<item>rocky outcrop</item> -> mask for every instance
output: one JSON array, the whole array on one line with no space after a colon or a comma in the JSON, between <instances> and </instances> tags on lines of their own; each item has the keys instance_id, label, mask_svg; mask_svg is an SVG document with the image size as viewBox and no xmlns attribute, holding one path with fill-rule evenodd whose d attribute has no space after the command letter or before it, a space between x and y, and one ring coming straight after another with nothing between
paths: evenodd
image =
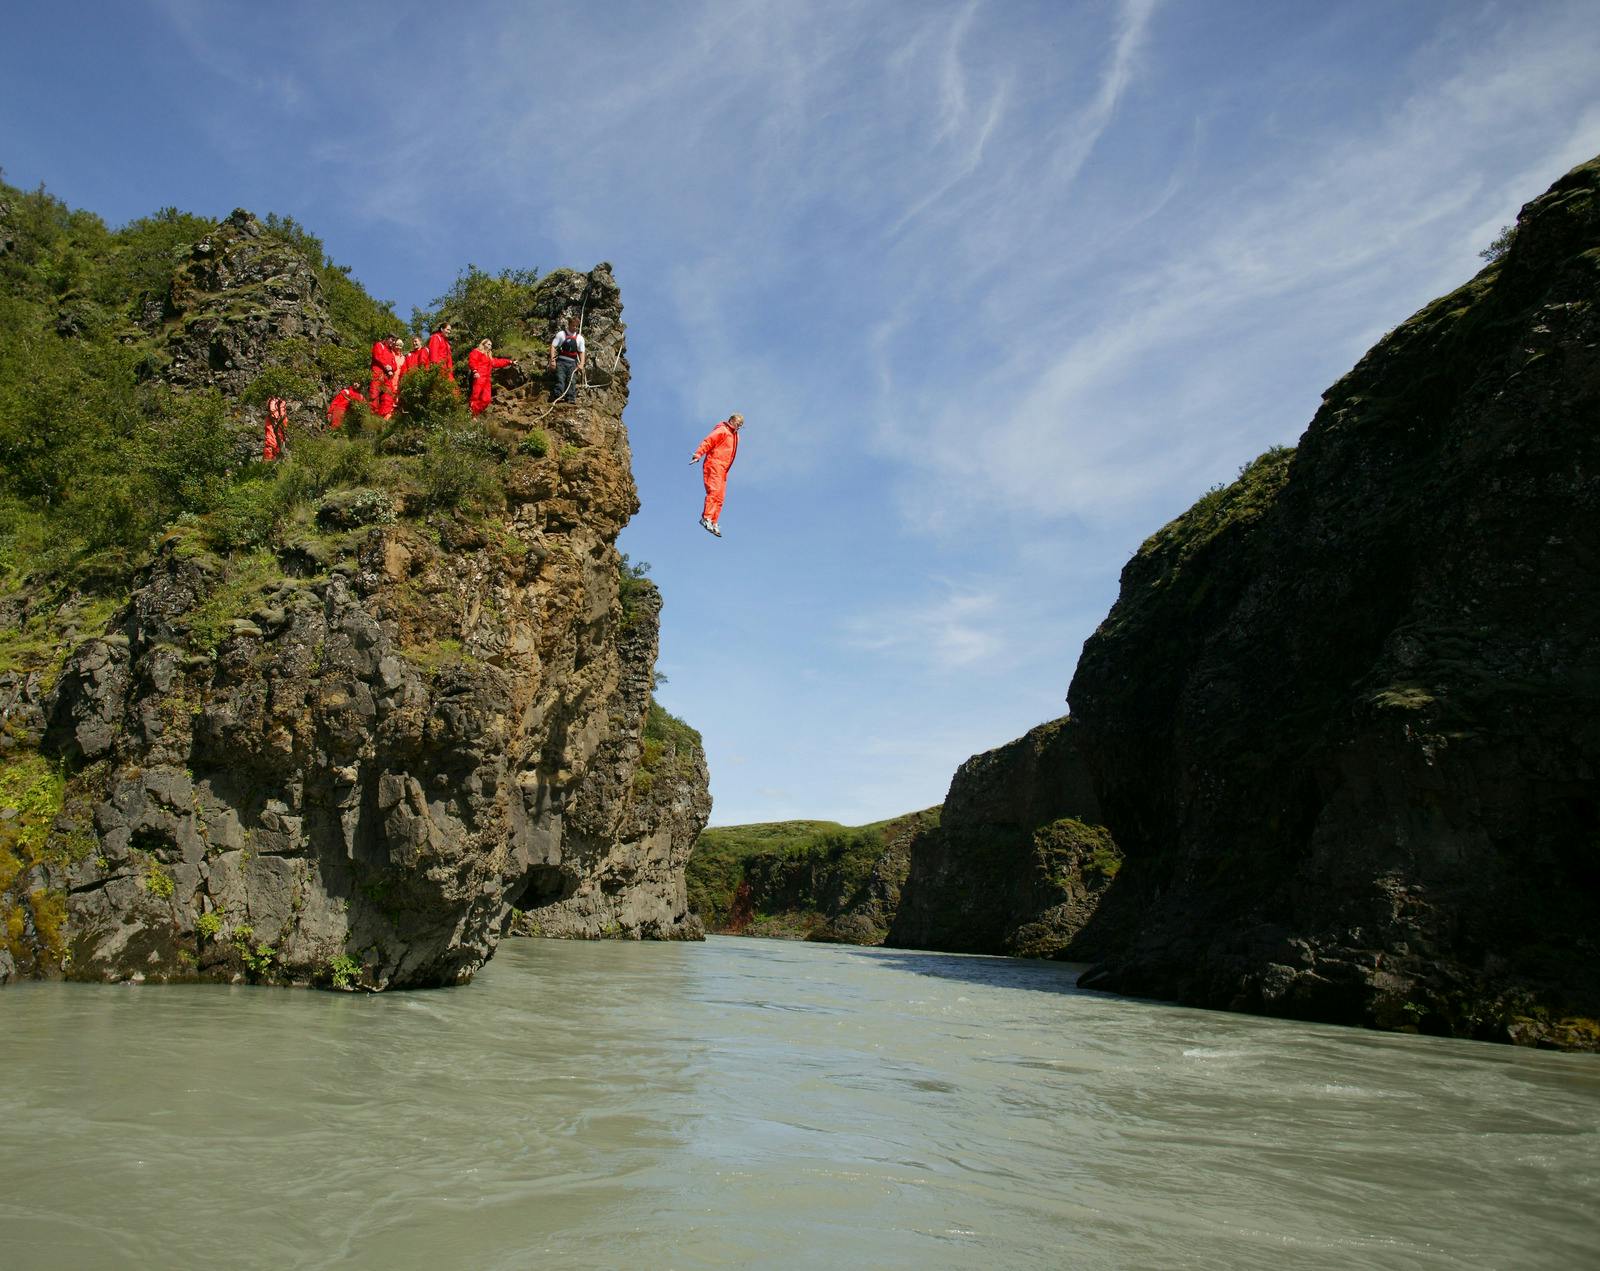
<instances>
[{"instance_id":1,"label":"rocky outcrop","mask_svg":"<svg viewBox=\"0 0 1600 1271\"><path fill-rule=\"evenodd\" d=\"M622 936L630 938L702 939L704 927L688 910L684 873L692 846L710 816L709 776L699 736L685 727L655 729L662 712L651 704L661 599L652 583L634 579L620 643L621 674L606 709L605 736L575 792L563 821L564 845L560 860L531 869L512 903L519 911L512 929L517 934L590 939Z\"/></svg>"},{"instance_id":2,"label":"rocky outcrop","mask_svg":"<svg viewBox=\"0 0 1600 1271\"><path fill-rule=\"evenodd\" d=\"M1592 564L1600 555L1600 313L1600 161L1575 170L1523 210L1508 254L1395 330L1330 390L1295 453L1270 456L1147 543L1125 572L1121 599L1086 648L1069 693L1105 814L1129 860L1118 882L1144 909L1137 935L1091 977L1097 985L1210 1005L1491 1038L1579 1043L1600 1008L1593 913L1600 896L1600 588Z\"/></svg>"},{"instance_id":3,"label":"rocky outcrop","mask_svg":"<svg viewBox=\"0 0 1600 1271\"><path fill-rule=\"evenodd\" d=\"M940 836L919 841L894 940L936 947L1028 951L1021 930L1046 896L1028 893L1051 871L1029 853L1026 833L1047 816L1068 815L1081 899L1096 836L1106 832L1122 858L1083 927L1053 953L1100 960L1082 984L1198 1005L1496 1040L1600 1050L1600 985L1593 915L1600 897L1600 507L1600 159L1575 170L1523 210L1508 251L1465 286L1398 326L1329 391L1297 449L1270 451L1147 541L1124 570L1118 603L1086 644L1069 692L1071 745L1029 741L974 760L956 777Z\"/></svg>"},{"instance_id":4,"label":"rocky outcrop","mask_svg":"<svg viewBox=\"0 0 1600 1271\"><path fill-rule=\"evenodd\" d=\"M937 823L937 810L928 810L854 829L817 822L776 823L752 828L775 845L765 850L745 851L719 888L716 881L718 862L703 861L700 882L703 903L711 905L716 930L723 933L863 945L883 944L900 903L914 840ZM733 827L718 834L739 835L742 827Z\"/></svg>"},{"instance_id":5,"label":"rocky outcrop","mask_svg":"<svg viewBox=\"0 0 1600 1271\"><path fill-rule=\"evenodd\" d=\"M1077 748L1074 722L1062 719L1040 726L1012 744L970 758L954 775L938 826L920 832L912 844L909 874L887 941L892 946L971 952L1088 958L1105 946L1111 915L1102 915L1091 931L1089 926L1121 864L1121 852L1101 825L1098 801Z\"/></svg>"},{"instance_id":6,"label":"rocky outcrop","mask_svg":"<svg viewBox=\"0 0 1600 1271\"><path fill-rule=\"evenodd\" d=\"M381 988L461 983L488 957L518 910L563 934L692 939L700 933L685 904L682 863L710 808L699 744L673 748L670 779L655 780L648 728L660 595L626 569L614 540L638 505L623 414L627 379L620 297L607 267L575 276L589 313L589 356L610 372L574 406L550 413L539 399L537 365L508 376L490 431L502 510L485 518L442 512L354 514L361 498L325 501L324 512L270 551L215 556L194 526L175 526L103 633L76 646L49 689L37 671L6 690L25 734L71 774L40 818L56 850L26 858L32 872L11 894L64 898L64 911L17 905L36 933L5 946L27 950L27 972L91 979L223 978ZM237 216L222 230L238 240L193 259L230 262L195 283L226 288L255 237Z\"/></svg>"},{"instance_id":7,"label":"rocky outcrop","mask_svg":"<svg viewBox=\"0 0 1600 1271\"><path fill-rule=\"evenodd\" d=\"M263 372L286 341L304 342L299 354L308 366L318 346L347 342L331 321L315 269L299 250L267 231L251 213L237 209L210 234L193 245L177 268L163 303L149 306L143 318L147 330L166 337L150 373L177 388L213 388L236 398ZM319 392L333 386L318 383Z\"/></svg>"}]
</instances>

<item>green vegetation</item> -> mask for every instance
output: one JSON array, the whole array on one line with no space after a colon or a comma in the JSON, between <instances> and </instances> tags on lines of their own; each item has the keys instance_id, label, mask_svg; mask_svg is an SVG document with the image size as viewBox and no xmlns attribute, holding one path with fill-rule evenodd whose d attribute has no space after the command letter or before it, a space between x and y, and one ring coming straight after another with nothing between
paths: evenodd
<instances>
[{"instance_id":1,"label":"green vegetation","mask_svg":"<svg viewBox=\"0 0 1600 1271\"><path fill-rule=\"evenodd\" d=\"M247 555L233 557L219 564L220 578L202 602L189 616L191 646L198 652L213 654L232 629L231 624L241 614L247 612L266 588L284 577L277 558L268 551L258 551Z\"/></svg>"},{"instance_id":2,"label":"green vegetation","mask_svg":"<svg viewBox=\"0 0 1600 1271\"><path fill-rule=\"evenodd\" d=\"M278 952L271 943L254 941L253 926L241 925L231 931L231 941L248 975L253 979L269 978L275 971L279 958Z\"/></svg>"},{"instance_id":3,"label":"green vegetation","mask_svg":"<svg viewBox=\"0 0 1600 1271\"><path fill-rule=\"evenodd\" d=\"M200 939L208 941L213 940L220 934L224 924L224 919L221 911L213 910L199 916L196 921L195 927L197 935Z\"/></svg>"},{"instance_id":4,"label":"green vegetation","mask_svg":"<svg viewBox=\"0 0 1600 1271\"><path fill-rule=\"evenodd\" d=\"M62 928L65 918L65 891L60 887L39 885L40 868L66 864L67 850L52 844L50 830L63 809L68 783L61 768L33 750L7 751L0 758L0 810L11 814L0 822L0 940L20 969L27 971L50 962L59 962L64 950Z\"/></svg>"},{"instance_id":5,"label":"green vegetation","mask_svg":"<svg viewBox=\"0 0 1600 1271\"><path fill-rule=\"evenodd\" d=\"M1073 873L1080 873L1086 883L1107 882L1116 877L1123 864L1123 856L1108 830L1103 826L1087 824L1075 818L1064 818L1035 830L1033 837L1036 860L1043 876L1048 878L1065 892L1072 890Z\"/></svg>"},{"instance_id":6,"label":"green vegetation","mask_svg":"<svg viewBox=\"0 0 1600 1271\"><path fill-rule=\"evenodd\" d=\"M176 885L174 877L156 857L150 855L146 860L142 883L146 891L159 899L170 899L175 895Z\"/></svg>"},{"instance_id":7,"label":"green vegetation","mask_svg":"<svg viewBox=\"0 0 1600 1271\"><path fill-rule=\"evenodd\" d=\"M119 596L166 529L193 523L209 550L223 556L274 549L288 530L309 522L315 501L331 490L367 486L383 491L405 514L490 511L501 497L497 468L508 456L469 415L456 388L437 369L407 376L393 420L380 422L360 405L352 406L340 433L318 437L291 430L287 458L273 465L249 461L260 445L259 407L271 395L316 402L331 384L364 381L370 341L400 326L389 306L374 300L328 258L321 242L289 217L267 216L267 236L296 250L316 273L341 340L316 346L302 337L281 339L264 350L263 368L234 403L213 392L180 392L161 382L167 338L185 316L171 313L190 245L216 231L216 224L169 208L116 230L40 190L25 192L0 182L11 248L0 262L0 473L0 593L43 583ZM504 338L504 324L533 317L541 303L534 273L514 270L495 279L472 269L442 302L456 311L459 346L477 322ZM25 632L0 634L0 662L43 664L60 631L59 624L37 623ZM544 435L523 444L523 454L542 458L551 442ZM243 317L256 312L247 293L234 302Z\"/></svg>"},{"instance_id":8,"label":"green vegetation","mask_svg":"<svg viewBox=\"0 0 1600 1271\"><path fill-rule=\"evenodd\" d=\"M334 989L347 990L358 984L363 973L363 966L358 960L346 953L341 953L330 960L326 968L327 977Z\"/></svg>"},{"instance_id":9,"label":"green vegetation","mask_svg":"<svg viewBox=\"0 0 1600 1271\"><path fill-rule=\"evenodd\" d=\"M537 270L508 269L494 276L470 263L443 296L435 298L433 315L413 313L413 330L447 320L452 322L454 341L469 349L486 337L499 346L523 330L524 320L534 315L538 282Z\"/></svg>"},{"instance_id":10,"label":"green vegetation","mask_svg":"<svg viewBox=\"0 0 1600 1271\"><path fill-rule=\"evenodd\" d=\"M698 758L703 755L703 743L700 734L682 720L668 712L652 699L648 709L642 735L642 750L639 768L634 776L634 791L640 795L649 794L658 778L682 774L692 770Z\"/></svg>"},{"instance_id":11,"label":"green vegetation","mask_svg":"<svg viewBox=\"0 0 1600 1271\"><path fill-rule=\"evenodd\" d=\"M1507 224L1502 226L1494 240L1484 249L1479 254L1480 258L1491 263L1499 261L1509 250L1514 240L1516 232L1516 224Z\"/></svg>"},{"instance_id":12,"label":"green vegetation","mask_svg":"<svg viewBox=\"0 0 1600 1271\"><path fill-rule=\"evenodd\" d=\"M619 565L619 596L622 610L621 625L624 630L630 629L636 620L638 596L648 587L654 587L647 581L651 563L646 561L632 562L627 553L621 553Z\"/></svg>"},{"instance_id":13,"label":"green vegetation","mask_svg":"<svg viewBox=\"0 0 1600 1271\"><path fill-rule=\"evenodd\" d=\"M938 809L851 828L835 822L807 820L708 828L697 839L686 872L689 906L710 929L742 928L747 916L753 932L780 935L801 934L818 923L837 898L847 901L863 888L884 851L891 830L937 824ZM748 916L738 913L741 889L752 909ZM789 921L780 920L779 911L788 911Z\"/></svg>"}]
</instances>

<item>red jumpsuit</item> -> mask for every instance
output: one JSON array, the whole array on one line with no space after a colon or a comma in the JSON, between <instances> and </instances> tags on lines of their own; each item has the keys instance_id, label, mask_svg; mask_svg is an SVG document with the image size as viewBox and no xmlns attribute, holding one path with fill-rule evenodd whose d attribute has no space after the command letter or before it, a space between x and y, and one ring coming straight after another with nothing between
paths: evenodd
<instances>
[{"instance_id":1,"label":"red jumpsuit","mask_svg":"<svg viewBox=\"0 0 1600 1271\"><path fill-rule=\"evenodd\" d=\"M704 456L703 475L706 494L701 518L713 524L718 524L725 494L727 474L733 463L738 449L738 433L727 420L719 423L701 443L693 455L694 460Z\"/></svg>"},{"instance_id":2,"label":"red jumpsuit","mask_svg":"<svg viewBox=\"0 0 1600 1271\"><path fill-rule=\"evenodd\" d=\"M287 404L284 399L277 397L269 398L264 429L263 451L262 458L264 462L275 461L283 451L286 439Z\"/></svg>"},{"instance_id":3,"label":"red jumpsuit","mask_svg":"<svg viewBox=\"0 0 1600 1271\"><path fill-rule=\"evenodd\" d=\"M468 354L468 363L471 375L471 389L469 405L472 414L479 414L489 405L492 397L492 371L512 364L514 359L495 357L475 348Z\"/></svg>"},{"instance_id":4,"label":"red jumpsuit","mask_svg":"<svg viewBox=\"0 0 1600 1271\"><path fill-rule=\"evenodd\" d=\"M334 395L327 412L329 428L334 429L341 427L344 414L352 402L363 399L359 386L353 385L342 389Z\"/></svg>"},{"instance_id":5,"label":"red jumpsuit","mask_svg":"<svg viewBox=\"0 0 1600 1271\"><path fill-rule=\"evenodd\" d=\"M446 378L452 381L454 376L453 355L448 339L442 332L435 331L431 335L425 347L426 360L425 365L440 366Z\"/></svg>"},{"instance_id":6,"label":"red jumpsuit","mask_svg":"<svg viewBox=\"0 0 1600 1271\"><path fill-rule=\"evenodd\" d=\"M385 418L391 415L395 407L395 389L399 368L395 353L381 340L373 344L369 398L375 414Z\"/></svg>"}]
</instances>

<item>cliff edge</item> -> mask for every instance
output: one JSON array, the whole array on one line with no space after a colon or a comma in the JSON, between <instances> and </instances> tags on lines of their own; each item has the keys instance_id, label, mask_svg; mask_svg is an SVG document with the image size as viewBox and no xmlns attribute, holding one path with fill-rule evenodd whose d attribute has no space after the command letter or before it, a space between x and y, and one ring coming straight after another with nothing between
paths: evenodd
<instances>
[{"instance_id":1,"label":"cliff edge","mask_svg":"<svg viewBox=\"0 0 1600 1271\"><path fill-rule=\"evenodd\" d=\"M478 421L467 417L453 383L435 370L409 376L391 422L354 407L341 433L292 428L286 461L219 467L215 488L167 524L127 586L29 582L25 564L4 597L11 641L0 686L6 733L0 761L0 906L6 937L0 980L18 974L145 980L212 978L376 988L460 983L488 958L508 925L541 915L562 934L697 938L684 896L683 857L710 810L703 755L690 729L662 779L647 771L660 594L616 552L616 536L638 506L623 412L628 378L620 295L607 265L585 273L562 270L525 289L518 324L537 332L568 308L584 313L593 374L578 406L546 409L542 348L496 377L500 402ZM248 450L260 427L229 393L290 392L294 420L316 419L329 387L346 379L350 338L338 333L315 270L243 212L181 252L168 289L140 302L121 340L141 343L146 384L213 390L206 443L221 456Z\"/></svg>"}]
</instances>

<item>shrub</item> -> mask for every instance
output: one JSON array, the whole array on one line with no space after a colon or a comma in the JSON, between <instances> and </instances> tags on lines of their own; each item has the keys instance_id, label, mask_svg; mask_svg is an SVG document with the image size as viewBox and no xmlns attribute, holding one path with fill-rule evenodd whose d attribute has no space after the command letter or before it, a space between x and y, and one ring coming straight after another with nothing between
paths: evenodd
<instances>
[{"instance_id":1,"label":"shrub","mask_svg":"<svg viewBox=\"0 0 1600 1271\"><path fill-rule=\"evenodd\" d=\"M337 989L348 990L358 983L363 972L362 964L349 954L341 953L328 962L327 973L333 987Z\"/></svg>"},{"instance_id":2,"label":"shrub","mask_svg":"<svg viewBox=\"0 0 1600 1271\"><path fill-rule=\"evenodd\" d=\"M550 449L549 437L544 430L537 428L532 428L522 439L519 445L519 452L536 458L542 458L548 456Z\"/></svg>"},{"instance_id":3,"label":"shrub","mask_svg":"<svg viewBox=\"0 0 1600 1271\"><path fill-rule=\"evenodd\" d=\"M336 433L308 434L296 439L287 459L279 464L277 477L283 487L285 506L296 506L311 502L335 487L366 485L372 483L379 469L379 462L370 441L360 436L343 437Z\"/></svg>"},{"instance_id":4,"label":"shrub","mask_svg":"<svg viewBox=\"0 0 1600 1271\"><path fill-rule=\"evenodd\" d=\"M1479 254L1481 259L1491 263L1499 261L1509 250L1515 238L1516 228L1515 224L1507 224L1502 226L1495 239L1484 249Z\"/></svg>"},{"instance_id":5,"label":"shrub","mask_svg":"<svg viewBox=\"0 0 1600 1271\"><path fill-rule=\"evenodd\" d=\"M431 429L463 425L468 419L467 408L453 381L446 376L442 367L429 366L413 372L402 379L394 421L395 427L417 427Z\"/></svg>"},{"instance_id":6,"label":"shrub","mask_svg":"<svg viewBox=\"0 0 1600 1271\"><path fill-rule=\"evenodd\" d=\"M494 276L470 263L446 294L434 299L435 321L450 320L454 325L456 339L469 349L486 337L501 345L517 328L519 323L533 314L537 270L506 270Z\"/></svg>"},{"instance_id":7,"label":"shrub","mask_svg":"<svg viewBox=\"0 0 1600 1271\"><path fill-rule=\"evenodd\" d=\"M227 492L207 519L204 532L207 542L218 552L228 554L267 547L276 540L279 526L289 506L286 488L270 470L262 471L263 465L258 465L250 479L238 483Z\"/></svg>"},{"instance_id":8,"label":"shrub","mask_svg":"<svg viewBox=\"0 0 1600 1271\"><path fill-rule=\"evenodd\" d=\"M260 406L273 396L305 402L316 402L324 396L319 361L309 342L300 336L277 341L266 350L263 370L244 390L241 399L246 405Z\"/></svg>"}]
</instances>

